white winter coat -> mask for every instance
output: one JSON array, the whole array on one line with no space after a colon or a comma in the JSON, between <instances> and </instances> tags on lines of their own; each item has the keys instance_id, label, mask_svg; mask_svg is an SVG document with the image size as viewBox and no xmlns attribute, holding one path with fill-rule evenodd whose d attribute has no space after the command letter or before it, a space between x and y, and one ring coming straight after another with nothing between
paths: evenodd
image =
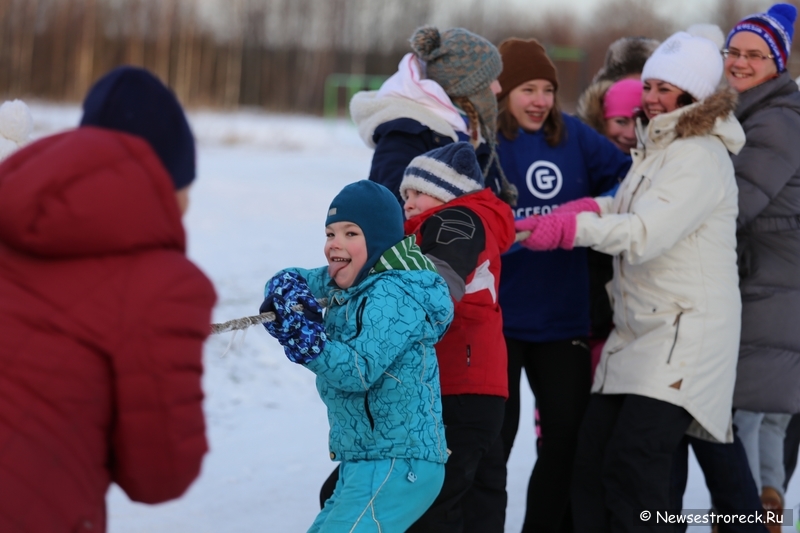
<instances>
[{"instance_id":1,"label":"white winter coat","mask_svg":"<svg viewBox=\"0 0 800 533\"><path fill-rule=\"evenodd\" d=\"M577 218L576 246L587 246L615 256L613 279L610 284L615 327L605 345L596 373L592 392L604 394L638 394L684 407L715 440L732 442L731 409L740 334L741 311L736 252L737 187L729 152L738 153L746 138L733 113L737 97L730 91L720 91L700 102L654 118L645 129L640 127L640 148L632 151L633 165L614 198L598 198L602 214L582 213Z\"/></svg>"}]
</instances>

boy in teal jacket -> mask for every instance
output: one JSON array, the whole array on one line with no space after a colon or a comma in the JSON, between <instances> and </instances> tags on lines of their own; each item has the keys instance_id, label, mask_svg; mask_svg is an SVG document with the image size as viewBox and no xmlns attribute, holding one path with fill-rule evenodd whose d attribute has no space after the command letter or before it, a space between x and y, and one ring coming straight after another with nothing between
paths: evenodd
<instances>
[{"instance_id":1,"label":"boy in teal jacket","mask_svg":"<svg viewBox=\"0 0 800 533\"><path fill-rule=\"evenodd\" d=\"M434 347L453 319L453 306L447 285L410 237L404 239L402 211L392 193L382 186L365 180L346 186L332 202L327 215L325 255L329 266L310 270L295 268L279 272L267 284L261 311L275 311L277 320L264 326L282 344L289 360L302 364L317 375L317 389L328 410L330 458L340 461L340 477L333 494L310 528L309 533L349 531L358 532L403 532L431 505L442 485L447 451L441 415L441 399L438 367ZM317 299L328 299L324 320Z\"/></svg>"}]
</instances>

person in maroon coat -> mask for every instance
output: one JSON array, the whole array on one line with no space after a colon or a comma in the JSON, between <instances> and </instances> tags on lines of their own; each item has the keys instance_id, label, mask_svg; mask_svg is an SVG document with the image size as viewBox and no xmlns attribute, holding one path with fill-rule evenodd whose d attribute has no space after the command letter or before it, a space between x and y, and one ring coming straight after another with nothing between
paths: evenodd
<instances>
[{"instance_id":1,"label":"person in maroon coat","mask_svg":"<svg viewBox=\"0 0 800 533\"><path fill-rule=\"evenodd\" d=\"M202 346L208 333L215 292L207 277L185 257L186 239L181 219L195 172L194 140L179 102L159 80L143 69L121 66L100 79L87 95L81 127L31 143L0 164L0 505L0 532L104 532L106 528L105 493L114 481L136 502L155 503L179 497L198 475L207 446L202 405Z\"/></svg>"}]
</instances>

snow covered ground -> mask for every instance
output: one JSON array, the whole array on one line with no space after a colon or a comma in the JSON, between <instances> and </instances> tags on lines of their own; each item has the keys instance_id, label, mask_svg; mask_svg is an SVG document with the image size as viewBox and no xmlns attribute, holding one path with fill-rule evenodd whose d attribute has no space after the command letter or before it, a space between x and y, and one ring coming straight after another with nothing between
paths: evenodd
<instances>
[{"instance_id":1,"label":"snow covered ground","mask_svg":"<svg viewBox=\"0 0 800 533\"><path fill-rule=\"evenodd\" d=\"M189 238L189 255L213 281L220 297L213 316L215 323L257 313L265 281L278 269L289 266L313 267L323 265L323 225L328 203L345 184L367 177L371 155L349 121L263 114L253 109L230 113L192 112L191 122L198 140L198 178L192 187L190 208L185 220ZM211 337L206 344L204 385L210 447L200 477L181 499L152 507L133 503L115 486L109 494L109 533L304 533L318 511L318 489L333 467L327 452L327 415L314 387L314 375L287 360L278 344L260 327L235 335L228 333ZM527 480L535 460L532 398L529 392L523 396L522 423L509 464L507 532L519 532L522 523ZM77 125L81 113L78 107L31 102L37 137ZM709 502L702 475L693 459L684 504L685 509L708 509ZM800 482L796 476L787 496L787 507L800 503ZM709 529L695 527L692 533L705 533Z\"/></svg>"}]
</instances>

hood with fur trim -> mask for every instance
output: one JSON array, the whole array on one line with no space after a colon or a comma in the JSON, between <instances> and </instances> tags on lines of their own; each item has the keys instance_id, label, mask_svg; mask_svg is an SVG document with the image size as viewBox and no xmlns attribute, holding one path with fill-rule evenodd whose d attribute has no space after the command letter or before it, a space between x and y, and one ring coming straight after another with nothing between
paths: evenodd
<instances>
[{"instance_id":1,"label":"hood with fur trim","mask_svg":"<svg viewBox=\"0 0 800 533\"><path fill-rule=\"evenodd\" d=\"M603 80L592 84L583 92L578 102L576 112L577 117L602 135L606 134L605 128L604 111L604 95L615 82L610 80Z\"/></svg>"},{"instance_id":2,"label":"hood with fur trim","mask_svg":"<svg viewBox=\"0 0 800 533\"><path fill-rule=\"evenodd\" d=\"M398 96L378 96L378 91L362 91L354 95L350 103L350 113L353 120L357 125L360 137L369 148L375 148L373 137L376 128L382 124L398 118L409 118L417 121L434 131L448 137L452 138L454 142L458 142L459 138L454 128L444 119L426 107L411 99Z\"/></svg>"},{"instance_id":3,"label":"hood with fur trim","mask_svg":"<svg viewBox=\"0 0 800 533\"><path fill-rule=\"evenodd\" d=\"M741 150L745 141L744 131L734 114L739 96L732 88L725 86L703 100L668 113L656 116L646 126L642 126L641 121L637 119L639 139L644 139L644 145L664 146L675 140L710 135L718 136L729 152L736 154Z\"/></svg>"},{"instance_id":4,"label":"hood with fur trim","mask_svg":"<svg viewBox=\"0 0 800 533\"><path fill-rule=\"evenodd\" d=\"M644 64L660 43L655 40L642 37L623 37L613 42L609 47L606 54L604 65L595 75L590 85L581 95L577 105L576 114L581 120L601 134L605 134L605 122L603 118L603 97L610 86L615 82L624 78L641 74Z\"/></svg>"}]
</instances>

